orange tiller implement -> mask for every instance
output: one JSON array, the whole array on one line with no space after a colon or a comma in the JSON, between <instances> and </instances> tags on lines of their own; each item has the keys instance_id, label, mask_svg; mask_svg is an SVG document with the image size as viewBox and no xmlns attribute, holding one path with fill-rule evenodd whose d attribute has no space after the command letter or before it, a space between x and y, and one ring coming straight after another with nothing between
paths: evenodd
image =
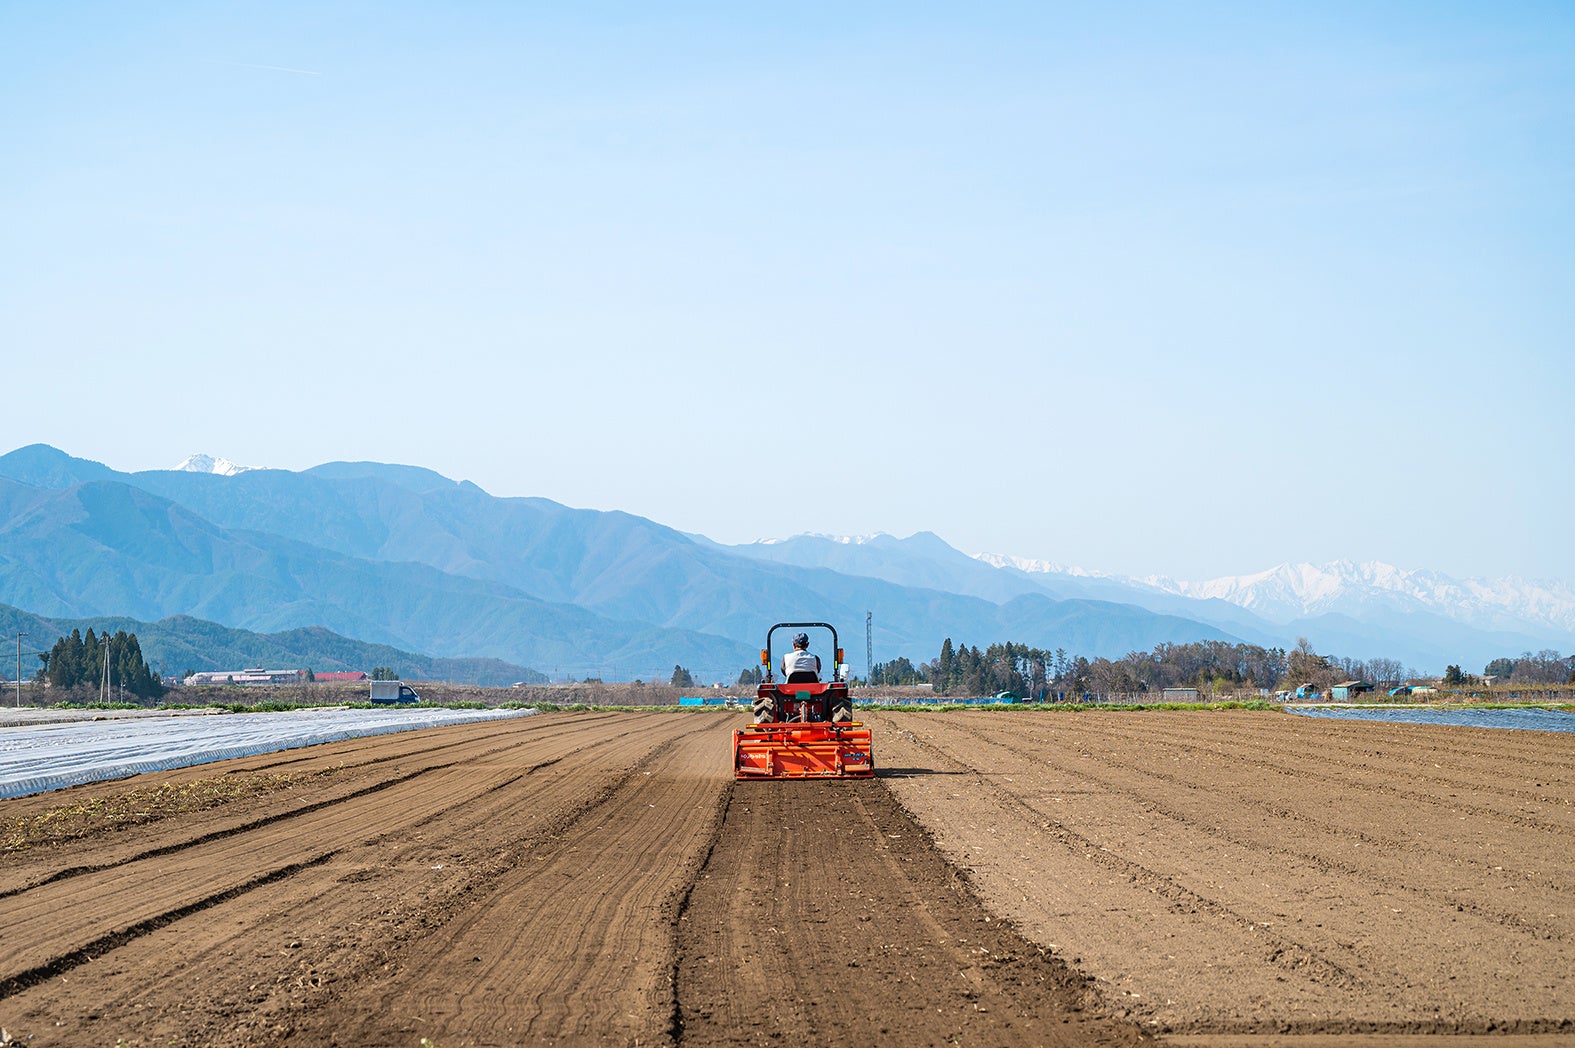
<instances>
[{"instance_id":1,"label":"orange tiller implement","mask_svg":"<svg viewBox=\"0 0 1575 1048\"><path fill-rule=\"evenodd\" d=\"M766 647L760 651L764 674L753 707L755 723L733 732L734 768L737 779L828 778L868 778L874 774L871 730L852 719L852 709L841 651L834 628L825 623L778 623L768 630ZM800 679L798 672L780 684L773 679L771 637L778 628L820 627L830 631L835 659L832 681Z\"/></svg>"}]
</instances>

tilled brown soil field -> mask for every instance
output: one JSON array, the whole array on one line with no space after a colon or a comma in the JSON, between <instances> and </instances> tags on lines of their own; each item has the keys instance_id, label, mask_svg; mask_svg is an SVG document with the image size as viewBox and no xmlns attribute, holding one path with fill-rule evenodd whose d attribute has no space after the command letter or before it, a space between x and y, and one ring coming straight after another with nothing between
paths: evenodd
<instances>
[{"instance_id":1,"label":"tilled brown soil field","mask_svg":"<svg viewBox=\"0 0 1575 1048\"><path fill-rule=\"evenodd\" d=\"M1469 1039L1544 1046L1575 1037L1571 971L1574 739L1537 733L1318 722L1269 713L877 714L875 782L732 782L728 732L742 720L715 713L556 714L338 743L0 802L0 1016L7 1042L34 1045L196 1045L835 1044L1128 1045L1151 1038L1201 1044L1457 1044Z\"/></svg>"},{"instance_id":2,"label":"tilled brown soil field","mask_svg":"<svg viewBox=\"0 0 1575 1048\"><path fill-rule=\"evenodd\" d=\"M1091 1010L1085 980L984 912L879 783L733 783L730 770L731 718L720 714L557 714L356 740L0 803L1 839L25 845L0 852L0 1019L10 1040L31 1045L415 1045L836 1043L866 1032L887 1044L1137 1044L1138 1027Z\"/></svg>"},{"instance_id":3,"label":"tilled brown soil field","mask_svg":"<svg viewBox=\"0 0 1575 1048\"><path fill-rule=\"evenodd\" d=\"M1321 720L1275 712L1187 712L951 713L873 716L885 784L932 834L941 850L968 878L988 908L1089 975L1119 1012L1182 1044L1430 1044L1492 1033L1491 1043L1575 1043L1575 735Z\"/></svg>"}]
</instances>

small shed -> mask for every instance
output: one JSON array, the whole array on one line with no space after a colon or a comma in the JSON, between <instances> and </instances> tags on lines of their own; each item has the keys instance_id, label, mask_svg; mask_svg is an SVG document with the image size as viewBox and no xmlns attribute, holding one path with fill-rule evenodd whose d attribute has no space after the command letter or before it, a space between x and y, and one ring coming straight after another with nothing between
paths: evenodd
<instances>
[{"instance_id":1,"label":"small shed","mask_svg":"<svg viewBox=\"0 0 1575 1048\"><path fill-rule=\"evenodd\" d=\"M1333 685L1331 689L1331 699L1335 701L1349 701L1374 690L1374 685L1368 682L1357 680L1352 680Z\"/></svg>"}]
</instances>

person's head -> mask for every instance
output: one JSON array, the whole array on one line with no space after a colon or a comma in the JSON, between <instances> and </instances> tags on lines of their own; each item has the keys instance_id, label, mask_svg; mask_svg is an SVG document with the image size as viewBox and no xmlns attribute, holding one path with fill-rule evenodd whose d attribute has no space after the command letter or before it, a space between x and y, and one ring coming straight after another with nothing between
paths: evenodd
<instances>
[{"instance_id":1,"label":"person's head","mask_svg":"<svg viewBox=\"0 0 1575 1048\"><path fill-rule=\"evenodd\" d=\"M807 634L800 632L795 635L792 642L795 649L807 649L809 642Z\"/></svg>"}]
</instances>

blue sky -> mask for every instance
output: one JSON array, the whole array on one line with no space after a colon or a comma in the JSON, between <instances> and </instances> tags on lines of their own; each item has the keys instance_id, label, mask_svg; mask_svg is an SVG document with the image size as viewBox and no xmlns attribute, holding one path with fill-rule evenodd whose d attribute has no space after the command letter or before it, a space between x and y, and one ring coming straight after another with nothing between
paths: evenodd
<instances>
[{"instance_id":1,"label":"blue sky","mask_svg":"<svg viewBox=\"0 0 1575 1048\"><path fill-rule=\"evenodd\" d=\"M56 4L1 6L0 331L8 373L0 451L39 440L125 470L169 467L194 451L293 470L340 458L416 463L505 494L632 512L729 543L794 533L936 532L962 550L1015 553L1115 572L1197 578L1259 570L1285 560L1375 559L1464 575L1575 578L1570 463L1575 427L1575 8L1567 4L820 5L766 13L749 5L241 4Z\"/></svg>"}]
</instances>

